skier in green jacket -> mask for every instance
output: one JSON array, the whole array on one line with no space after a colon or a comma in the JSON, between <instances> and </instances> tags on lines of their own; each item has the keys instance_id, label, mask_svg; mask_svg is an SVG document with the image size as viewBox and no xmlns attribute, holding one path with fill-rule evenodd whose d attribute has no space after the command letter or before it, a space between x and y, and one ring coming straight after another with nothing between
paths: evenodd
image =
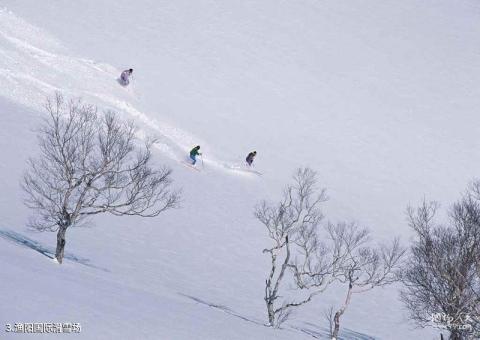
<instances>
[{"instance_id":1,"label":"skier in green jacket","mask_svg":"<svg viewBox=\"0 0 480 340\"><path fill-rule=\"evenodd\" d=\"M190 152L190 158L192 161L192 165L195 165L196 163L196 156L199 155L203 155L198 151L200 150L200 146L198 144L197 146L193 148Z\"/></svg>"}]
</instances>

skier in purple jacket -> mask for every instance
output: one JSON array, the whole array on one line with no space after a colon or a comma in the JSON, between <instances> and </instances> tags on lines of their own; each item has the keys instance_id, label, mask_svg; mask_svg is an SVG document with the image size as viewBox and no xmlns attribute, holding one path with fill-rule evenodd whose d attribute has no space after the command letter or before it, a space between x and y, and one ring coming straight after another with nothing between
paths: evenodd
<instances>
[{"instance_id":1,"label":"skier in purple jacket","mask_svg":"<svg viewBox=\"0 0 480 340\"><path fill-rule=\"evenodd\" d=\"M133 69L129 69L122 72L120 77L122 84L122 85L127 86L129 83L129 78L132 74L133 73Z\"/></svg>"}]
</instances>

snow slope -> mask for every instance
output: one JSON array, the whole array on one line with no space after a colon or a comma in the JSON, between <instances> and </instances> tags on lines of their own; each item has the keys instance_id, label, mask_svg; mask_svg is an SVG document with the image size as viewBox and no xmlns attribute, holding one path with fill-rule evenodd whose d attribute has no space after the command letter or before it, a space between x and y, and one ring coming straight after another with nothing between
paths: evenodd
<instances>
[{"instance_id":1,"label":"snow slope","mask_svg":"<svg viewBox=\"0 0 480 340\"><path fill-rule=\"evenodd\" d=\"M404 216L405 207L427 197L449 204L478 172L480 82L480 4L474 0L448 1L294 1L160 1L142 0L62 1L2 0L0 12L0 145L4 161L0 166L2 195L0 203L1 322L81 322L83 339L306 339L323 334L323 309L342 300L342 287L334 288L297 313L282 331L261 326L264 321L263 284L268 264L260 251L269 243L262 228L251 215L256 200L277 197L295 167L308 165L316 169L331 198L325 205L326 218L333 220L353 219L369 226L378 240L399 234L408 242L409 232ZM56 235L32 233L24 228L29 212L22 205L18 183L27 157L36 153L34 128L42 115L43 98L57 90L87 100L136 120L142 134L153 134L160 138L157 160L172 167L177 185L184 188L183 208L152 219L98 217L91 228L70 230L67 236L67 261L59 268L43 255L51 253ZM397 296L397 286L355 297L343 320L345 339L431 339L436 332L417 330L408 324ZM205 170L199 173L178 165L187 150L198 143L205 152ZM253 148L259 152L256 162L262 177L229 170L227 166L238 164ZM122 68L134 67L134 80L126 90L115 82Z\"/></svg>"}]
</instances>

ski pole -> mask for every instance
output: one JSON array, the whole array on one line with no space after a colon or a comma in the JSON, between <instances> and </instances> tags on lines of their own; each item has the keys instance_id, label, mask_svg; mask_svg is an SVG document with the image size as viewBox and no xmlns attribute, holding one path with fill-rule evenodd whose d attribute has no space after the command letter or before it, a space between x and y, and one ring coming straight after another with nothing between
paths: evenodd
<instances>
[{"instance_id":1,"label":"ski pole","mask_svg":"<svg viewBox=\"0 0 480 340\"><path fill-rule=\"evenodd\" d=\"M204 154L200 155L202 163L202 167L204 170L204 163L203 159L203 155Z\"/></svg>"}]
</instances>

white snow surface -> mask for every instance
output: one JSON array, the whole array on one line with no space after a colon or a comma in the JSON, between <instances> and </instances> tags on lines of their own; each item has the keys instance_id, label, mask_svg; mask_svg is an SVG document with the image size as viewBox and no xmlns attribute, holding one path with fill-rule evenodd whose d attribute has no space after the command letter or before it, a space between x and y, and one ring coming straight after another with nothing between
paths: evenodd
<instances>
[{"instance_id":1,"label":"white snow surface","mask_svg":"<svg viewBox=\"0 0 480 340\"><path fill-rule=\"evenodd\" d=\"M254 204L264 198L276 200L296 167L308 166L316 170L331 199L323 206L328 221L352 220L370 228L375 239L382 242L398 234L406 245L412 235L405 220L405 208L426 198L438 200L448 208L480 170L480 117L480 2L473 0L274 1L270 0L185 1L121 0L1 0L0 5L0 183L0 324L21 322L77 322L82 324L82 333L52 335L0 333L1 339L186 339L224 340L325 338L324 310L343 301L345 287L335 286L300 310L279 331L264 326L266 315L263 298L263 284L270 265L261 250L270 244L264 229L252 216ZM25 228L30 212L23 205L19 184L28 157L38 154L34 129L45 115L42 105L57 90L69 97L79 96L105 110L112 109L139 125L139 137L154 135L160 139L155 161L172 167L176 186L183 188L182 208L150 219L99 216L88 227L67 230L66 261L60 266L50 259L55 243L55 233L36 233ZM398 285L356 296L342 319L342 339L436 339L437 331L415 329L398 299ZM200 173L180 165L189 149L199 143L203 148L205 165ZM257 150L256 169L262 176L235 169L251 150ZM123 88L116 81L122 69L134 68L131 86Z\"/></svg>"}]
</instances>

